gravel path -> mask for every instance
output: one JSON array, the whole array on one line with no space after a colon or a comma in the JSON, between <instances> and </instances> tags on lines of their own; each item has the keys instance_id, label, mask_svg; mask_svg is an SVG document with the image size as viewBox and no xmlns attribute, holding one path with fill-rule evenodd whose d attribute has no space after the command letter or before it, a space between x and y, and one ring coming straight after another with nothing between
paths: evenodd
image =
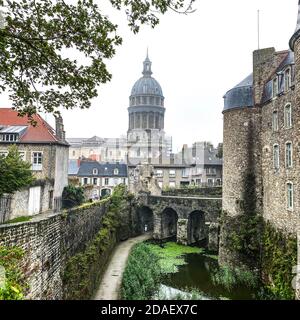
<instances>
[{"instance_id":1,"label":"gravel path","mask_svg":"<svg viewBox=\"0 0 300 320\"><path fill-rule=\"evenodd\" d=\"M122 276L125 269L128 257L132 248L135 244L146 240L151 238L151 234L147 233L138 237L129 239L122 242L118 244L113 253L110 261L104 274L103 278L97 291L93 299L96 300L118 300L120 288L122 280Z\"/></svg>"}]
</instances>

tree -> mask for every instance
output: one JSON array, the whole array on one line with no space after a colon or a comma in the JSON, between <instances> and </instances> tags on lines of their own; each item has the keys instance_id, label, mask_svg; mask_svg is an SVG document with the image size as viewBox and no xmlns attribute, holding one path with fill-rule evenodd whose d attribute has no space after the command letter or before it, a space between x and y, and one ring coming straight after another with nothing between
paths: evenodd
<instances>
[{"instance_id":1,"label":"tree","mask_svg":"<svg viewBox=\"0 0 300 320\"><path fill-rule=\"evenodd\" d=\"M0 155L0 197L5 193L10 194L23 188L31 184L34 180L31 169L31 164L22 160L20 155L16 146L11 146L8 153L6 157Z\"/></svg>"},{"instance_id":2,"label":"tree","mask_svg":"<svg viewBox=\"0 0 300 320\"><path fill-rule=\"evenodd\" d=\"M63 191L62 198L63 204L63 208L71 208L79 205L83 203L84 199L84 191L82 187L78 187L70 185L66 187L65 187Z\"/></svg>"},{"instance_id":3,"label":"tree","mask_svg":"<svg viewBox=\"0 0 300 320\"><path fill-rule=\"evenodd\" d=\"M101 11L95 0L73 0L73 5L66 0L0 0L0 5L6 10L5 23L0 25L0 92L7 90L15 108L22 115L28 115L33 122L32 115L40 111L44 111L59 115L58 107L69 109L76 107L83 108L90 108L90 100L97 96L97 86L110 80L111 76L106 67L105 60L113 58L117 46L121 45L122 41L121 37L116 34L117 28ZM141 25L149 24L154 28L159 22L158 15L166 13L170 9L184 14L192 12L192 3L196 0L109 0L113 8L117 10L125 9L129 26L134 33L138 32ZM69 49L78 52L79 61L65 57Z\"/></svg>"}]
</instances>

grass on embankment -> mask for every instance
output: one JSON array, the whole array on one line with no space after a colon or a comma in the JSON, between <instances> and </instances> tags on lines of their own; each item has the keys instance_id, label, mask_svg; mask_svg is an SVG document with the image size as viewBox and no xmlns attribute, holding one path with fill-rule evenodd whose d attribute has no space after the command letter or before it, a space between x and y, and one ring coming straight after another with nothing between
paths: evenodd
<instances>
[{"instance_id":1,"label":"grass on embankment","mask_svg":"<svg viewBox=\"0 0 300 320\"><path fill-rule=\"evenodd\" d=\"M32 218L32 216L20 216L22 217L18 217L8 221L4 222L4 224L10 224L24 222L30 221Z\"/></svg>"}]
</instances>

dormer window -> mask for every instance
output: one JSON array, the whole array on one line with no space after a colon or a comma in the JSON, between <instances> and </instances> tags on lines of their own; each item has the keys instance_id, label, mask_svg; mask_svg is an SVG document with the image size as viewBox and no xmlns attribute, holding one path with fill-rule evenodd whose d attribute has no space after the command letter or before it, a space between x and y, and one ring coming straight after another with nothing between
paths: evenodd
<instances>
[{"instance_id":1,"label":"dormer window","mask_svg":"<svg viewBox=\"0 0 300 320\"><path fill-rule=\"evenodd\" d=\"M272 96L275 97L278 95L278 81L277 76L274 80L273 78L272 91L273 92Z\"/></svg>"},{"instance_id":2,"label":"dormer window","mask_svg":"<svg viewBox=\"0 0 300 320\"><path fill-rule=\"evenodd\" d=\"M284 90L287 91L290 89L291 85L291 70L289 67L284 73Z\"/></svg>"},{"instance_id":3,"label":"dormer window","mask_svg":"<svg viewBox=\"0 0 300 320\"><path fill-rule=\"evenodd\" d=\"M12 134L4 133L6 134L1 134L0 137L0 141L9 142L13 142L18 141L18 134Z\"/></svg>"},{"instance_id":4,"label":"dormer window","mask_svg":"<svg viewBox=\"0 0 300 320\"><path fill-rule=\"evenodd\" d=\"M118 175L119 173L119 172L118 168L115 168L114 171L114 175Z\"/></svg>"},{"instance_id":5,"label":"dormer window","mask_svg":"<svg viewBox=\"0 0 300 320\"><path fill-rule=\"evenodd\" d=\"M95 168L93 170L93 175L97 175L98 174L98 170L99 169Z\"/></svg>"}]
</instances>

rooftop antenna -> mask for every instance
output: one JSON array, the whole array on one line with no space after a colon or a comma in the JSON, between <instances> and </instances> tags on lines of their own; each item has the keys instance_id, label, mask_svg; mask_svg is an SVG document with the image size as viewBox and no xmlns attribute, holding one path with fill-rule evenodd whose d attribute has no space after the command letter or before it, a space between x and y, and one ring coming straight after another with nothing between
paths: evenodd
<instances>
[{"instance_id":1,"label":"rooftop antenna","mask_svg":"<svg viewBox=\"0 0 300 320\"><path fill-rule=\"evenodd\" d=\"M258 51L260 48L260 10L257 10L257 27L258 43Z\"/></svg>"}]
</instances>

